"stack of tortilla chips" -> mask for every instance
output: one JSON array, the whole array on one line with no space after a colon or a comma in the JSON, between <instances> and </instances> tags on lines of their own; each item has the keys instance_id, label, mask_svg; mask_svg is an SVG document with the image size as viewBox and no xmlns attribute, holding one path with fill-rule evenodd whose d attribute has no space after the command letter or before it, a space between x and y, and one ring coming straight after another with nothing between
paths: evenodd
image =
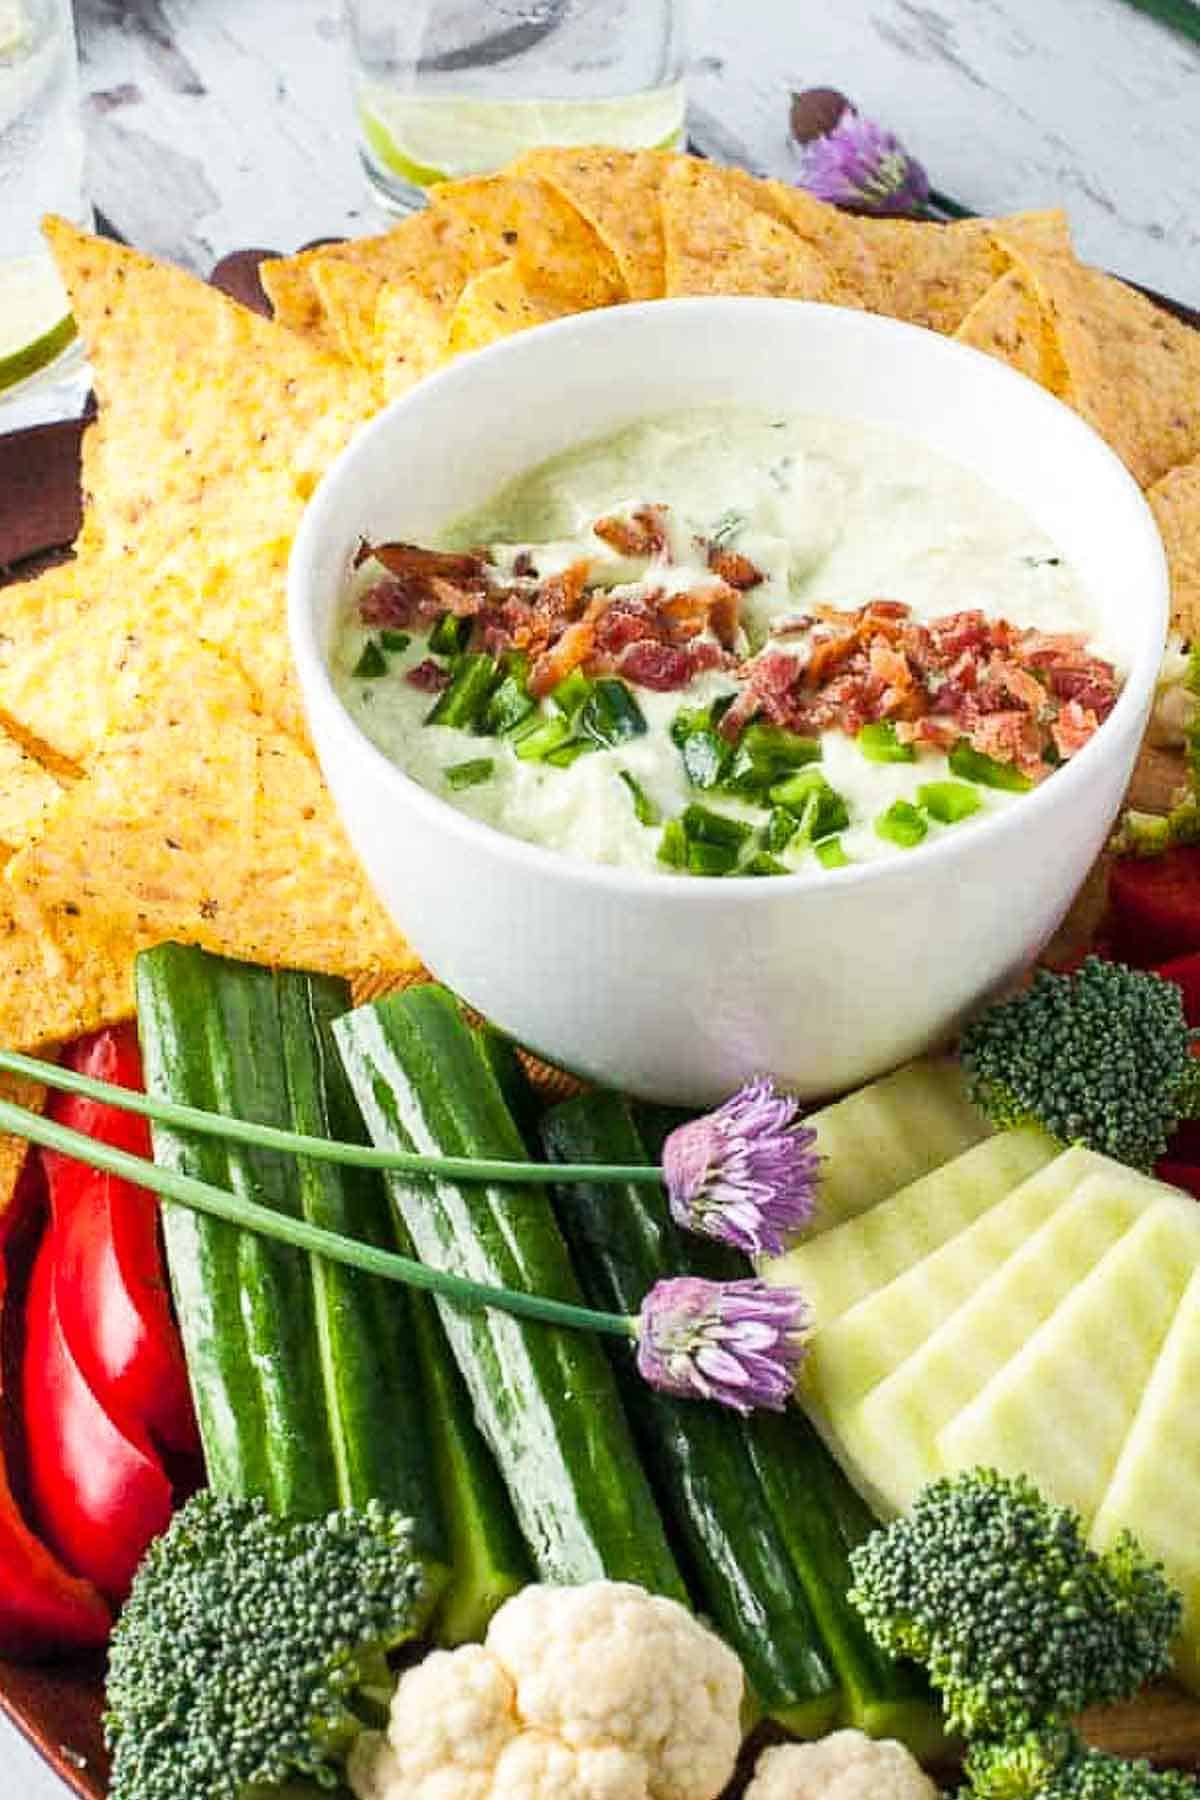
<instances>
[{"instance_id":1,"label":"stack of tortilla chips","mask_svg":"<svg viewBox=\"0 0 1200 1800\"><path fill-rule=\"evenodd\" d=\"M1125 285L1078 262L1060 211L943 225L851 218L788 186L681 156L596 149L535 150L498 175L435 188L428 207L383 234L264 264L275 322L260 318L189 275L54 221L47 227L94 369L100 411L84 442L85 519L73 559L0 597L0 1044L38 1050L130 1013L135 951L162 939L192 941L231 956L337 972L373 992L415 965L353 858L308 744L286 642L284 583L289 547L305 503L330 461L374 410L450 359L524 328L589 308L682 295L769 295L870 309L954 336L1013 365L1074 407L1106 438L1150 495L1171 555L1176 623L1185 636L1200 635L1200 336Z\"/></svg>"}]
</instances>

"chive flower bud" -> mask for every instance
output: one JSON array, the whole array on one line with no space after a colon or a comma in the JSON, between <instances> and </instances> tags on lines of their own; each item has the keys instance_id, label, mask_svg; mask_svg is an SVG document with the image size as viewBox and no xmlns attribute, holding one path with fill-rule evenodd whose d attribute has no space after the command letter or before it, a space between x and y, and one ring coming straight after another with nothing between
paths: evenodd
<instances>
[{"instance_id":1,"label":"chive flower bud","mask_svg":"<svg viewBox=\"0 0 1200 1800\"><path fill-rule=\"evenodd\" d=\"M790 1239L812 1220L821 1158L815 1153L816 1132L798 1122L799 1107L795 1097L779 1094L769 1078L750 1082L716 1111L676 1128L667 1138L662 1151L663 1175L672 1216L683 1228L730 1244L749 1255L782 1255Z\"/></svg>"},{"instance_id":2,"label":"chive flower bud","mask_svg":"<svg viewBox=\"0 0 1200 1800\"><path fill-rule=\"evenodd\" d=\"M722 1283L688 1276L659 1280L645 1297L637 1323L637 1363L640 1374L653 1386L678 1397L715 1401L744 1414L759 1408L782 1412L790 1399L804 1354L803 1335L811 1321L806 1301L797 1289L769 1286L756 1278Z\"/></svg>"},{"instance_id":3,"label":"chive flower bud","mask_svg":"<svg viewBox=\"0 0 1200 1800\"><path fill-rule=\"evenodd\" d=\"M858 112L849 101L829 90L810 90L813 99L821 104L808 106L808 94L792 96L792 144L799 165L798 184L828 203L878 215L899 216L921 215L930 199L930 184L924 167L909 154L893 133ZM829 101L843 99L840 113Z\"/></svg>"}]
</instances>

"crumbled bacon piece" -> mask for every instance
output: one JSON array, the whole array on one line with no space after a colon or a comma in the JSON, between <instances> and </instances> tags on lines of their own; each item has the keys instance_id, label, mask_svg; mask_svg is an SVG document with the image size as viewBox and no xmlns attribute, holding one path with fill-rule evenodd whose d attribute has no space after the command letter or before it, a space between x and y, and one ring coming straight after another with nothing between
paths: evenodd
<instances>
[{"instance_id":1,"label":"crumbled bacon piece","mask_svg":"<svg viewBox=\"0 0 1200 1800\"><path fill-rule=\"evenodd\" d=\"M765 576L750 559L741 553L721 545L709 543L707 550L707 562L709 569L731 588L740 591L745 591L761 584Z\"/></svg>"},{"instance_id":2,"label":"crumbled bacon piece","mask_svg":"<svg viewBox=\"0 0 1200 1800\"><path fill-rule=\"evenodd\" d=\"M388 577L372 586L360 599L360 615L364 624L403 627L419 623L429 623L444 612L470 618L480 611L489 597L488 566L481 555L435 551L400 542L359 547L356 564L372 556L388 570Z\"/></svg>"},{"instance_id":3,"label":"crumbled bacon piece","mask_svg":"<svg viewBox=\"0 0 1200 1800\"><path fill-rule=\"evenodd\" d=\"M553 644L538 656L531 667L528 684L530 692L537 698L547 694L577 667L587 662L594 648L595 638L594 627L588 619L571 622Z\"/></svg>"},{"instance_id":4,"label":"crumbled bacon piece","mask_svg":"<svg viewBox=\"0 0 1200 1800\"><path fill-rule=\"evenodd\" d=\"M1063 706L1052 728L1052 733L1055 745L1064 761L1070 759L1088 742L1098 728L1100 721L1095 712L1084 706L1078 700L1072 699Z\"/></svg>"},{"instance_id":5,"label":"crumbled bacon piece","mask_svg":"<svg viewBox=\"0 0 1200 1800\"><path fill-rule=\"evenodd\" d=\"M412 687L424 692L439 692L450 684L451 677L449 671L430 657L406 671L405 679Z\"/></svg>"},{"instance_id":6,"label":"crumbled bacon piece","mask_svg":"<svg viewBox=\"0 0 1200 1800\"><path fill-rule=\"evenodd\" d=\"M631 515L607 515L594 522L592 529L595 535L622 554L630 557L649 558L661 557L668 547L667 508L660 506L648 505L637 508Z\"/></svg>"}]
</instances>

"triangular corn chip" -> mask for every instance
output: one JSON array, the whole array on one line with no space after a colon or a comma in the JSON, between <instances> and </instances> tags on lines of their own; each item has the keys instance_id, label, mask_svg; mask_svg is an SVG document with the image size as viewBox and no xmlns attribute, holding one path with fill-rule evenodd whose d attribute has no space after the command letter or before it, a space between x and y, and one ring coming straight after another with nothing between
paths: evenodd
<instances>
[{"instance_id":1,"label":"triangular corn chip","mask_svg":"<svg viewBox=\"0 0 1200 1800\"><path fill-rule=\"evenodd\" d=\"M1147 496L1162 534L1171 574L1172 624L1192 644L1200 643L1200 458L1172 470L1148 490Z\"/></svg>"},{"instance_id":2,"label":"triangular corn chip","mask_svg":"<svg viewBox=\"0 0 1200 1800\"><path fill-rule=\"evenodd\" d=\"M4 871L14 902L37 915L69 916L142 944L175 939L248 960L346 974L372 968L402 968L409 959L404 944L368 888L313 760L256 708L249 688L233 665L202 645L181 643L157 664L88 771L47 814L41 836L15 856Z\"/></svg>"},{"instance_id":3,"label":"triangular corn chip","mask_svg":"<svg viewBox=\"0 0 1200 1800\"><path fill-rule=\"evenodd\" d=\"M579 213L613 255L631 301L661 298L665 291L664 251L659 192L670 160L663 152L645 151L632 152L601 147L560 148L549 147L530 150L513 165L513 173L537 176L560 194Z\"/></svg>"},{"instance_id":4,"label":"triangular corn chip","mask_svg":"<svg viewBox=\"0 0 1200 1800\"><path fill-rule=\"evenodd\" d=\"M531 287L515 262L504 263L475 276L466 284L451 321L446 346L448 356L455 356L484 346L499 339L577 311L560 298Z\"/></svg>"},{"instance_id":5,"label":"triangular corn chip","mask_svg":"<svg viewBox=\"0 0 1200 1800\"><path fill-rule=\"evenodd\" d=\"M1066 371L1054 327L1025 271L1013 268L999 278L970 311L954 335L959 340L1008 364L1061 398L1066 391Z\"/></svg>"},{"instance_id":6,"label":"triangular corn chip","mask_svg":"<svg viewBox=\"0 0 1200 1800\"><path fill-rule=\"evenodd\" d=\"M839 298L839 281L826 258L792 229L754 206L730 171L687 157L672 162L662 189L667 295L763 295L829 301Z\"/></svg>"},{"instance_id":7,"label":"triangular corn chip","mask_svg":"<svg viewBox=\"0 0 1200 1800\"><path fill-rule=\"evenodd\" d=\"M947 225L899 219L861 219L858 224L875 269L865 298L870 310L953 335L972 308L1011 264L1011 251L997 240L997 228L1003 226L1013 244L1025 243L1069 250L1068 226L1063 212L1052 210L1018 215L999 221L969 219Z\"/></svg>"},{"instance_id":8,"label":"triangular corn chip","mask_svg":"<svg viewBox=\"0 0 1200 1800\"><path fill-rule=\"evenodd\" d=\"M24 844L40 827L46 812L52 807L62 790L62 785L23 745L19 738L0 725L0 858Z\"/></svg>"},{"instance_id":9,"label":"triangular corn chip","mask_svg":"<svg viewBox=\"0 0 1200 1800\"><path fill-rule=\"evenodd\" d=\"M615 258L593 228L558 191L537 178L501 174L441 184L431 189L430 202L436 216L451 218L474 232L479 269L511 257L529 286L561 297L570 310L588 310L630 298Z\"/></svg>"}]
</instances>

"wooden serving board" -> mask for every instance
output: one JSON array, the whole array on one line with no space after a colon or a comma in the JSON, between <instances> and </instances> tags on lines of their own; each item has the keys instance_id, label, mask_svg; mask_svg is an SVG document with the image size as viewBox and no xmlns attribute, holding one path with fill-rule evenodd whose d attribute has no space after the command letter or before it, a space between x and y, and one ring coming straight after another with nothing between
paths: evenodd
<instances>
[{"instance_id":1,"label":"wooden serving board","mask_svg":"<svg viewBox=\"0 0 1200 1800\"><path fill-rule=\"evenodd\" d=\"M40 426L0 437L0 588L66 556L80 525L80 444L85 421ZM103 1659L90 1657L33 1667L0 1659L0 1711L9 1717L80 1800L106 1800L110 1764L102 1742ZM1123 1755L1149 1757L1160 1763L1200 1771L1200 1700L1167 1683L1128 1705L1086 1715L1083 1725L1089 1741ZM1084 951L1095 937L1105 908L1106 868L1101 859L1048 952L1054 959ZM250 249L227 256L214 269L211 281L239 301L268 315L271 310L258 280L258 263L272 251ZM1181 775L1179 760L1149 748L1142 753L1130 795L1145 810L1164 810ZM1200 314L1162 296L1151 297L1200 330ZM3 622L3 597L0 593L0 630Z\"/></svg>"}]
</instances>

